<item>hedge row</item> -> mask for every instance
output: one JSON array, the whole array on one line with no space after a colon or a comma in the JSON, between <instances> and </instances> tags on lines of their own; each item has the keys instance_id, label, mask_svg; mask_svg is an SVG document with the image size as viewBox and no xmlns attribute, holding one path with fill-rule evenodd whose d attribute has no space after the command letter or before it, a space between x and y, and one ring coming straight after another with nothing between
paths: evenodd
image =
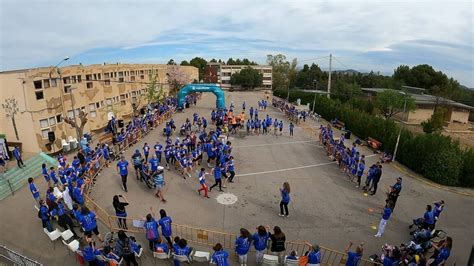
<instances>
[{"instance_id":1,"label":"hedge row","mask_svg":"<svg viewBox=\"0 0 474 266\"><path fill-rule=\"evenodd\" d=\"M454 141L449 137L438 134L414 134L402 128L399 146L397 153L397 160L414 171L438 183L453 186L474 187L474 149L461 149L458 142ZM379 140L382 144L382 150L393 154L393 152L400 127L394 121L385 119L372 115L359 101L356 106L353 102L341 103L340 101L329 99L325 96L319 95L315 97L313 93L295 90L290 92L290 101L294 102L299 98L302 104L310 103L310 109L315 98L315 111L328 121L336 118L344 122L347 129L351 131L360 138L365 140L369 137ZM287 90L275 90L274 95L285 99L287 95Z\"/></svg>"}]
</instances>

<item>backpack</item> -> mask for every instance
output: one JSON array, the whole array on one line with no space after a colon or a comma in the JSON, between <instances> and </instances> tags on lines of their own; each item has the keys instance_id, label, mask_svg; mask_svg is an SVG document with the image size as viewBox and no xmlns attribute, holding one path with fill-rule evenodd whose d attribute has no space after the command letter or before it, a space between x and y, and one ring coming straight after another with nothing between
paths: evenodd
<instances>
[{"instance_id":1,"label":"backpack","mask_svg":"<svg viewBox=\"0 0 474 266\"><path fill-rule=\"evenodd\" d=\"M37 214L38 218L42 219L41 209L40 211L39 209Z\"/></svg>"},{"instance_id":2,"label":"backpack","mask_svg":"<svg viewBox=\"0 0 474 266\"><path fill-rule=\"evenodd\" d=\"M132 254L130 240L128 237L123 241L122 251L123 255L128 255Z\"/></svg>"},{"instance_id":3,"label":"backpack","mask_svg":"<svg viewBox=\"0 0 474 266\"><path fill-rule=\"evenodd\" d=\"M157 238L156 233L155 235L155 230L152 228L147 228L146 231L146 236L147 240L153 240Z\"/></svg>"}]
</instances>

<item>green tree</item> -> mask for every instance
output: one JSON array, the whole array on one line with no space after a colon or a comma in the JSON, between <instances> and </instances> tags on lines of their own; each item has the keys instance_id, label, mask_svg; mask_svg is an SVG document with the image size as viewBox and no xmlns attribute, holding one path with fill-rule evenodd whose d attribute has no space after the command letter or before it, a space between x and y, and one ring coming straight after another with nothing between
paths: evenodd
<instances>
[{"instance_id":1,"label":"green tree","mask_svg":"<svg viewBox=\"0 0 474 266\"><path fill-rule=\"evenodd\" d=\"M217 60L214 58L212 58L209 62L213 63L217 63Z\"/></svg>"},{"instance_id":2,"label":"green tree","mask_svg":"<svg viewBox=\"0 0 474 266\"><path fill-rule=\"evenodd\" d=\"M150 74L149 77L150 82L146 85L146 94L145 98L147 99L148 104L156 102L159 102L164 99L165 93L161 85L162 84L158 84L157 74L154 75ZM158 86L160 87L158 90Z\"/></svg>"},{"instance_id":3,"label":"green tree","mask_svg":"<svg viewBox=\"0 0 474 266\"><path fill-rule=\"evenodd\" d=\"M184 60L182 61L181 61L180 65L183 66L190 66L189 62L185 60Z\"/></svg>"},{"instance_id":4,"label":"green tree","mask_svg":"<svg viewBox=\"0 0 474 266\"><path fill-rule=\"evenodd\" d=\"M416 107L414 99L410 95L406 94L402 94L401 91L393 90L391 88L377 94L377 105L382 113L386 119L390 118L399 113L403 111L405 103L406 98L406 111L413 111Z\"/></svg>"},{"instance_id":5,"label":"green tree","mask_svg":"<svg viewBox=\"0 0 474 266\"><path fill-rule=\"evenodd\" d=\"M230 58L228 59L226 64L229 65L236 65L236 63L233 58Z\"/></svg>"},{"instance_id":6,"label":"green tree","mask_svg":"<svg viewBox=\"0 0 474 266\"><path fill-rule=\"evenodd\" d=\"M204 71L206 64L207 66L207 61L204 59L200 57L195 57L190 61L190 65L194 66L194 67L198 68L199 72L199 80L203 80L204 75Z\"/></svg>"},{"instance_id":7,"label":"green tree","mask_svg":"<svg viewBox=\"0 0 474 266\"><path fill-rule=\"evenodd\" d=\"M176 65L176 61L175 63L174 59L170 59L167 63L167 65Z\"/></svg>"},{"instance_id":8,"label":"green tree","mask_svg":"<svg viewBox=\"0 0 474 266\"><path fill-rule=\"evenodd\" d=\"M345 102L349 101L349 100L359 96L362 94L360 87L357 83L353 82L354 83L350 83L343 81L337 81L335 84L334 92L333 92L335 97L343 102Z\"/></svg>"},{"instance_id":9,"label":"green tree","mask_svg":"<svg viewBox=\"0 0 474 266\"><path fill-rule=\"evenodd\" d=\"M18 104L17 100L14 98L13 97L5 99L5 103L2 103L2 108L4 109L6 116L10 118L13 126L16 139L17 140L19 140L19 137L17 128L16 123L15 116L18 112L19 111Z\"/></svg>"},{"instance_id":10,"label":"green tree","mask_svg":"<svg viewBox=\"0 0 474 266\"><path fill-rule=\"evenodd\" d=\"M267 55L267 64L272 66L273 71L272 75L273 83L273 88L276 89L284 88L288 88L290 84L292 79L296 78L297 72L296 68L297 64L296 57L291 63L286 60L286 56L282 54L277 55Z\"/></svg>"},{"instance_id":11,"label":"green tree","mask_svg":"<svg viewBox=\"0 0 474 266\"><path fill-rule=\"evenodd\" d=\"M441 132L444 122L444 116L447 110L444 108L438 107L434 112L431 117L431 118L426 121L422 122L421 124L425 133L437 133Z\"/></svg>"},{"instance_id":12,"label":"green tree","mask_svg":"<svg viewBox=\"0 0 474 266\"><path fill-rule=\"evenodd\" d=\"M243 69L238 73L234 73L231 77L230 81L232 85L240 85L243 87L241 88L249 89L253 89L253 88L262 86L263 80L263 75L257 70L250 67L245 67L247 68Z\"/></svg>"}]
</instances>

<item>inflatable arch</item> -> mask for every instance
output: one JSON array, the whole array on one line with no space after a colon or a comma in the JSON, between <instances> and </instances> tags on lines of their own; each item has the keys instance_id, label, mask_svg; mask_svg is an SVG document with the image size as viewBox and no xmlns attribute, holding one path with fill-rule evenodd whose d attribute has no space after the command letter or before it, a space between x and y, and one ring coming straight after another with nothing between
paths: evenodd
<instances>
[{"instance_id":1,"label":"inflatable arch","mask_svg":"<svg viewBox=\"0 0 474 266\"><path fill-rule=\"evenodd\" d=\"M189 84L181 88L181 89L178 93L178 108L183 108L185 107L186 99L186 95L190 93L197 92L212 92L216 97L216 108L219 109L225 109L225 100L224 93L218 84Z\"/></svg>"}]
</instances>

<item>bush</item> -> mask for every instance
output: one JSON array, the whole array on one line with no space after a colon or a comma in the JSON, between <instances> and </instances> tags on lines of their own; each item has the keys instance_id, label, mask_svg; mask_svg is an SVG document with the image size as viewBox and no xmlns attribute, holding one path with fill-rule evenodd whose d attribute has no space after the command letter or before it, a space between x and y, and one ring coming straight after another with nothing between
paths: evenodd
<instances>
[{"instance_id":1,"label":"bush","mask_svg":"<svg viewBox=\"0 0 474 266\"><path fill-rule=\"evenodd\" d=\"M419 134L415 135L406 129L402 129L397 155L398 161L418 173L429 179L441 184L453 186L457 186L474 187L474 152L472 149L462 150L457 142L454 141L449 137L438 134ZM382 142L382 150L393 154L397 137L400 128L393 120L377 117L361 109L364 108L363 104L350 100L346 103L342 103L338 100L327 99L326 96L317 95L314 108L316 112L329 121L336 118L344 122L347 128L360 138L364 139L371 137ZM294 90L290 90L290 101L293 102L297 99L301 99L302 104L310 103L311 110L314 97L313 93ZM276 90L273 95L286 99L287 95L287 90Z\"/></svg>"}]
</instances>

